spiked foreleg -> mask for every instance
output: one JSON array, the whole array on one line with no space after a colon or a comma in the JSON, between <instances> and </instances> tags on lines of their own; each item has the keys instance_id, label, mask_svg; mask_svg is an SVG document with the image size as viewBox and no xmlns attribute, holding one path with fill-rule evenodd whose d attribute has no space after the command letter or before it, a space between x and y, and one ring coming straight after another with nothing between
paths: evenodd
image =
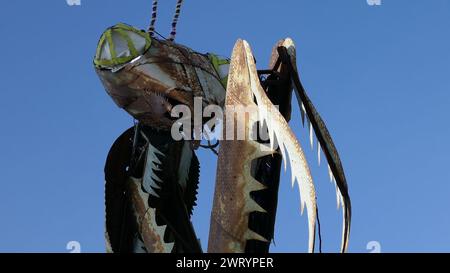
<instances>
[{"instance_id":1,"label":"spiked foreleg","mask_svg":"<svg viewBox=\"0 0 450 273\"><path fill-rule=\"evenodd\" d=\"M260 157L274 153L268 147L249 139L249 135L245 133L246 138L242 140L234 140L236 135L230 140L223 140L220 147L214 199L211 221L208 252L226 252L241 253L245 252L247 240L256 240L264 242L268 242L271 238L264 238L249 228L249 215L253 212L265 213L265 209L261 208L251 197L249 193L265 189L264 185L254 179L252 175L252 161ZM234 50L232 61L230 65L230 72L226 100L226 107L254 105L253 96L249 90L250 82L250 77L245 58L245 52L239 48ZM232 124L248 133L251 125L250 120L245 120L226 113L223 130L225 133L230 130L227 125ZM230 139L230 135L225 137Z\"/></svg>"},{"instance_id":2,"label":"spiked foreleg","mask_svg":"<svg viewBox=\"0 0 450 273\"><path fill-rule=\"evenodd\" d=\"M107 252L151 252L160 253L172 251L173 243L165 243L164 236L166 226L160 226L156 224L155 217L155 210L149 207L148 202L149 195L142 190L142 179L129 177L129 172L131 164L132 150L134 135L134 128L130 128L118 138L112 147L109 153L105 168L106 188L105 188Z\"/></svg>"},{"instance_id":3,"label":"spiked foreleg","mask_svg":"<svg viewBox=\"0 0 450 273\"><path fill-rule=\"evenodd\" d=\"M245 252L248 239L266 242L272 238L266 238L255 232L249 225L249 215L256 212L267 213L252 197L250 192L263 191L266 187L253 177L252 161L275 152L277 142L280 147L280 151L285 163L289 162L292 169L292 182L296 181L299 183L302 209L306 205L308 213L309 233L310 231L308 249L311 253L314 249L314 242L316 214L315 191L310 172L300 145L287 124L286 120L274 106L261 87L250 48L246 42L239 40L235 46L231 62L226 101L226 107L238 105L254 106L258 115L257 120L243 120L229 115L226 111L224 126L226 140L222 142L219 157L215 194L211 222L210 238L208 252ZM242 140L228 140L229 119L233 119L233 124L237 124L236 128L244 128L245 132L249 132L253 121L257 121L267 126L270 138L270 146L259 143L249 138L249 134L245 133L246 138Z\"/></svg>"},{"instance_id":4,"label":"spiked foreleg","mask_svg":"<svg viewBox=\"0 0 450 273\"><path fill-rule=\"evenodd\" d=\"M167 225L158 225L156 221L156 210L148 205L149 194L144 192L141 187L142 183L141 179L130 178L127 183L128 192L130 196L130 203L133 207L134 216L138 227L138 232L145 247L146 252L153 253L171 253L175 242L167 243L164 240L164 236L166 231Z\"/></svg>"},{"instance_id":5,"label":"spiked foreleg","mask_svg":"<svg viewBox=\"0 0 450 273\"><path fill-rule=\"evenodd\" d=\"M198 161L188 142L178 142L172 141L168 133L158 132L146 126L133 132L133 127L125 132L114 144L108 156L105 168L106 183L105 188L107 251L112 252L147 252L158 253L181 252L202 252L190 221L190 217L196 198L199 166Z\"/></svg>"},{"instance_id":6,"label":"spiked foreleg","mask_svg":"<svg viewBox=\"0 0 450 273\"><path fill-rule=\"evenodd\" d=\"M273 239L278 201L279 188L282 157L280 154L274 154L254 160L254 178L265 185L267 189L251 193L251 197L267 211L266 213L255 212L250 214L249 227L266 238ZM274 47L271 55L269 69L266 71L274 71L266 78L262 78L261 85L265 88L267 95L273 104L278 106L280 114L288 121L290 120L291 110L292 84L289 80L290 72L288 68L283 64L279 62L278 47L283 46L288 46L293 42L289 39L284 40L280 40ZM269 252L270 242L264 242L252 240L247 242L246 249L246 253L265 253ZM259 139L260 142L266 142L262 139Z\"/></svg>"},{"instance_id":7,"label":"spiked foreleg","mask_svg":"<svg viewBox=\"0 0 450 273\"><path fill-rule=\"evenodd\" d=\"M260 207L251 197L249 193L265 189L264 185L254 179L251 174L251 169L252 161L258 157L265 155L258 146L262 144L252 141L224 141L219 152L219 163L232 158L236 159L226 164L219 165L217 174L217 178L213 208L211 219L211 225L208 252L224 252L241 253L245 252L247 240L256 240L264 242L268 242L268 238L264 238L249 228L249 217L250 213L255 212L265 213L264 208ZM239 160L235 156L239 154Z\"/></svg>"},{"instance_id":8,"label":"spiked foreleg","mask_svg":"<svg viewBox=\"0 0 450 273\"><path fill-rule=\"evenodd\" d=\"M317 209L315 189L310 171L304 154L299 142L290 128L286 120L266 95L260 84L259 79L256 73L256 63L249 45L246 41L241 41L243 49L245 50L245 55L250 77L250 87L253 95L258 106L258 113L262 122L266 124L270 138L270 147L277 147L283 158L285 169L286 169L288 161L291 168L291 181L293 186L296 181L299 187L301 211L303 213L304 208L306 207L308 219L309 233L308 251L313 253L315 241L316 215Z\"/></svg>"}]
</instances>

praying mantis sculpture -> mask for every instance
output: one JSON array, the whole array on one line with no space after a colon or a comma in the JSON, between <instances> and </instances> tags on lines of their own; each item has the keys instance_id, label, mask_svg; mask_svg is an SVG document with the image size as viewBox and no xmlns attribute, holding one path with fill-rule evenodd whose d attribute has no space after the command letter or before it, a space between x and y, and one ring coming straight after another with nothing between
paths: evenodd
<instances>
[{"instance_id":1,"label":"praying mantis sculpture","mask_svg":"<svg viewBox=\"0 0 450 273\"><path fill-rule=\"evenodd\" d=\"M174 42L176 28L182 1L178 0L170 39L155 38L154 26L156 18L157 1L153 2L152 24L146 32L124 24L119 24L107 29L100 38L94 60L95 69L107 92L118 106L135 118L136 124L121 135L114 143L108 155L105 167L105 191L107 252L193 253L203 252L190 220L195 205L199 179L199 161L194 151L202 145L192 133L184 134L184 139L173 139L173 128L180 122L173 114L175 108L183 106L194 112L196 98L200 100L202 110L209 105L255 107L258 116L241 120L225 112L222 131L230 130L228 121L234 121L233 125L251 131L255 124L267 132L268 140L258 136L251 138L247 135L238 140L225 138L220 141L216 182L207 252L266 253L273 238L281 167L289 165L292 173L292 183L297 182L300 190L301 210L307 209L309 235L308 252L314 252L317 214L316 193L308 165L300 144L288 124L291 116L291 101L293 89L299 103L303 122L308 122L311 144L315 133L317 139L319 160L322 151L327 161L330 178L336 184L337 199L343 210L342 253L347 250L350 230L351 206L345 175L339 156L324 122L307 96L298 75L294 42L288 38L280 41L274 46L268 70L257 70L250 45L245 40L237 40L230 61L211 54L202 54ZM202 118L200 127L207 122Z\"/></svg>"}]
</instances>

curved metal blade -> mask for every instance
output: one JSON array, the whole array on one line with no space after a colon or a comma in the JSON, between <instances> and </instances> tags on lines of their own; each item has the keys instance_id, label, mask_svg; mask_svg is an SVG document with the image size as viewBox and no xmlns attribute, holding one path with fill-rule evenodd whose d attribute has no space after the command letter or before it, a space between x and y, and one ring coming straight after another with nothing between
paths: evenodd
<instances>
[{"instance_id":1,"label":"curved metal blade","mask_svg":"<svg viewBox=\"0 0 450 273\"><path fill-rule=\"evenodd\" d=\"M304 154L299 142L292 131L287 122L278 110L271 102L260 85L258 76L256 70L256 65L249 44L245 41L237 41L241 42L246 53L246 58L250 75L250 82L251 90L257 101L260 119L266 123L269 132L271 148L277 143L285 164L289 161L291 169L292 186L296 180L299 186L300 194L301 210L302 214L305 206L307 210L309 231L309 252L314 252L316 220L316 196L315 189L309 168Z\"/></svg>"},{"instance_id":2,"label":"curved metal blade","mask_svg":"<svg viewBox=\"0 0 450 273\"><path fill-rule=\"evenodd\" d=\"M351 217L351 202L348 191L348 188L342 164L337 150L334 144L330 134L323 120L306 93L300 80L296 66L294 65L295 59L286 47L279 47L278 51L283 63L285 63L291 67L291 76L295 92L299 105L300 109L310 122L310 125L313 130L324 153L328 162L331 173L331 177L337 186L338 201L343 205L343 230L342 237L341 252L347 252L350 229Z\"/></svg>"},{"instance_id":3,"label":"curved metal blade","mask_svg":"<svg viewBox=\"0 0 450 273\"><path fill-rule=\"evenodd\" d=\"M132 153L132 142L134 127L127 129L121 136L119 136L112 146L108 154L104 170L105 174L105 235L107 243L107 252L113 252L128 251L132 249L134 240L135 226L132 216L126 206L127 202L125 195L127 176L127 168L129 167Z\"/></svg>"}]
</instances>

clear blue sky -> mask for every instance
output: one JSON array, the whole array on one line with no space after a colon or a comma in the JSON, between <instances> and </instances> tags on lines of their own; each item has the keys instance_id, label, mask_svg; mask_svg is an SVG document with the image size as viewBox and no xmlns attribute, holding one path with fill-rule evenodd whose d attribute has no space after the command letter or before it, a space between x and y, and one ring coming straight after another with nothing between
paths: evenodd
<instances>
[{"instance_id":1,"label":"clear blue sky","mask_svg":"<svg viewBox=\"0 0 450 273\"><path fill-rule=\"evenodd\" d=\"M181 15L177 41L200 51L230 55L236 38L244 38L251 44L260 67L266 67L272 45L279 39L289 36L296 40L301 77L309 95L327 123L340 153L345 168L354 210L349 251L367 253L366 246L369 241L379 241L383 252L450 251L450 174L449 169L450 109L450 0L382 0L382 6L368 6L365 0L214 1L200 0L186 0ZM93 69L92 60L98 39L105 28L118 22L125 22L144 29L148 25L151 11L151 0L81 0L81 6L68 6L65 0L37 1L2 1L0 12L1 53L0 146L0 251L66 252L66 243L73 240L80 241L83 252L104 252L104 221L103 166L109 147L117 136L132 124L132 118L115 106L105 92ZM293 127L308 154L318 193L325 251L339 250L341 231L341 212L336 210L334 187L328 182L326 166L317 167L316 155L308 150L307 131L299 126L298 109L294 111ZM307 248L306 216L299 216L298 189L291 190L287 174L282 177L275 243L272 252L304 252ZM200 151L202 170L200 200L194 216L195 226L203 244L207 243L209 220L216 167L214 157L209 152ZM161 1L157 30L167 35L176 0Z\"/></svg>"}]
</instances>

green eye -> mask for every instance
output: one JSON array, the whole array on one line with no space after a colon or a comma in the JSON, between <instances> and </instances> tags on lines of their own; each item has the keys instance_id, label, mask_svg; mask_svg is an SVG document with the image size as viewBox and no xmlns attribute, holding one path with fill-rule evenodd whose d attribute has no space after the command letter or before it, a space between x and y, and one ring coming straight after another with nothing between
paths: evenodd
<instances>
[{"instance_id":1,"label":"green eye","mask_svg":"<svg viewBox=\"0 0 450 273\"><path fill-rule=\"evenodd\" d=\"M95 67L106 68L111 68L128 63L129 62L147 51L151 44L151 39L148 33L137 29L131 26L121 23L107 29L102 35L98 44L94 61Z\"/></svg>"}]
</instances>

